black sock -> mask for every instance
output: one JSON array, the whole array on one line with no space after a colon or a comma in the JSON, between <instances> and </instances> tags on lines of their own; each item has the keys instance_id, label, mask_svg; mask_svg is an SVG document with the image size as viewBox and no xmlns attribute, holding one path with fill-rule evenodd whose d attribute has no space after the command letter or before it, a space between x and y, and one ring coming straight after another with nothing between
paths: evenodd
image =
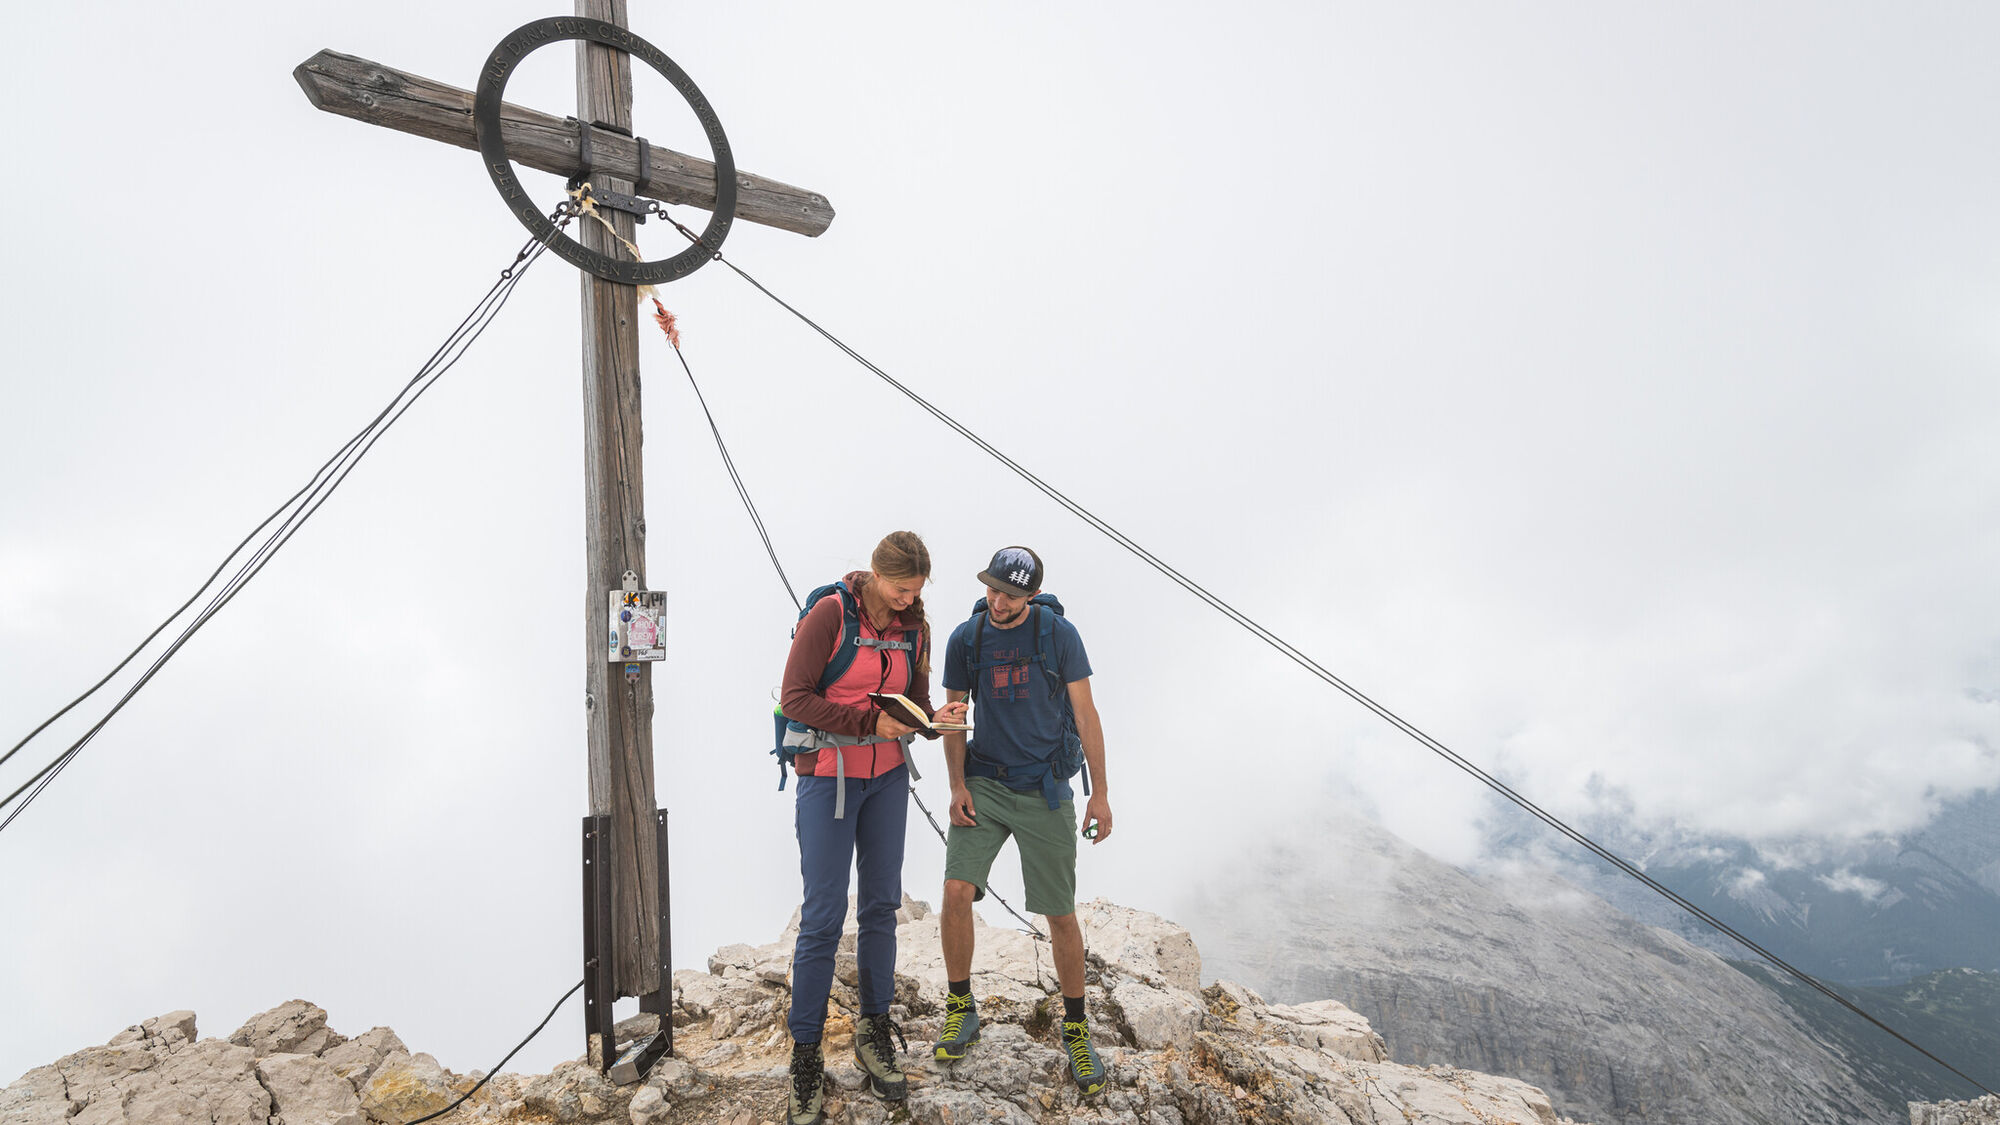
<instances>
[{"instance_id":1,"label":"black sock","mask_svg":"<svg viewBox=\"0 0 2000 1125\"><path fill-rule=\"evenodd\" d=\"M1082 1022L1086 1021L1085 998L1064 996L1065 1022Z\"/></svg>"},{"instance_id":2,"label":"black sock","mask_svg":"<svg viewBox=\"0 0 2000 1125\"><path fill-rule=\"evenodd\" d=\"M965 980L948 982L948 990L950 996L971 996L969 977Z\"/></svg>"}]
</instances>

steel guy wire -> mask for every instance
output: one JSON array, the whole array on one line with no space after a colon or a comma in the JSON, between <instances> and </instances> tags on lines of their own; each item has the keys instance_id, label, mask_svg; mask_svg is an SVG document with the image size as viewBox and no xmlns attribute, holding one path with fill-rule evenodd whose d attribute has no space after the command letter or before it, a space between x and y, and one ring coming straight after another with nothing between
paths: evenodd
<instances>
[{"instance_id":1,"label":"steel guy wire","mask_svg":"<svg viewBox=\"0 0 2000 1125\"><path fill-rule=\"evenodd\" d=\"M1564 836L1733 940L1988 1095L2000 1094L1927 1050L1843 996L1648 875L1325 668L1303 652L1179 571L1020 464L855 350L707 244L693 231L664 213L659 211L687 239L708 249L712 257L874 375L1087 524L1297 664Z\"/></svg>"},{"instance_id":2,"label":"steel guy wire","mask_svg":"<svg viewBox=\"0 0 2000 1125\"><path fill-rule=\"evenodd\" d=\"M779 560L766 525L751 499L685 356L677 344L673 344L672 349L680 362L707 421L721 458L737 494L742 502L788 596L802 615L804 608Z\"/></svg>"},{"instance_id":3,"label":"steel guy wire","mask_svg":"<svg viewBox=\"0 0 2000 1125\"><path fill-rule=\"evenodd\" d=\"M97 683L37 727L0 758L2 765L39 733L98 690L130 662L207 590L253 537L290 509L278 528L260 544L201 611L110 710L66 750L0 802L1 810L28 792L27 798L0 823L0 831L9 826L140 689L176 654L183 645L267 565L271 557L318 511L373 446L439 378L453 367L491 323L535 260L548 249L545 239L529 239L497 280L389 403L317 470L307 485L287 499L234 548L196 592ZM567 224L574 211L566 205L557 207L558 231Z\"/></svg>"}]
</instances>

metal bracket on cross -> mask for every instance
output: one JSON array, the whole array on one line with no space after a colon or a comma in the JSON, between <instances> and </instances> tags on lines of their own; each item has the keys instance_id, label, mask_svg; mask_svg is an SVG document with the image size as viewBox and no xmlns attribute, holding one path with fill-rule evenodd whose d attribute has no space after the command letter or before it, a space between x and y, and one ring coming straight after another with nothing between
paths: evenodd
<instances>
[{"instance_id":1,"label":"metal bracket on cross","mask_svg":"<svg viewBox=\"0 0 2000 1125\"><path fill-rule=\"evenodd\" d=\"M735 165L729 143L711 104L685 72L656 46L614 23L583 17L551 17L527 23L503 39L484 64L475 91L473 116L479 148L490 177L511 211L532 232L566 261L603 279L627 285L661 284L686 276L717 254L735 218L737 186ZM501 133L501 102L511 73L529 53L552 42L587 40L613 47L647 63L679 91L699 121L711 147L715 172L715 206L698 242L670 258L656 261L624 261L589 249L561 232L531 201L513 169Z\"/></svg>"}]
</instances>

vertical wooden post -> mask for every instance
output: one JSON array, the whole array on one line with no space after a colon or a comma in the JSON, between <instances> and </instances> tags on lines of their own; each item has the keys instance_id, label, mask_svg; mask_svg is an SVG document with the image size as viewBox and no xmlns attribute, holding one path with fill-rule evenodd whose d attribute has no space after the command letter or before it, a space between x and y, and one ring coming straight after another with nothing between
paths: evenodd
<instances>
[{"instance_id":1,"label":"vertical wooden post","mask_svg":"<svg viewBox=\"0 0 2000 1125\"><path fill-rule=\"evenodd\" d=\"M609 942L614 995L647 997L666 985L658 958L660 948L651 664L642 664L635 683L607 659L607 591L621 588L624 572L646 575L637 289L582 274L582 357L585 410L587 588L585 594L590 812L610 818L611 909ZM577 50L578 118L630 133L632 122L632 76L629 56L608 46L580 41ZM575 14L627 27L626 0L575 0ZM587 248L618 257L627 253L595 220L579 220L579 238ZM623 237L633 237L632 216L606 210ZM592 179L599 189L631 192L630 181ZM614 1045L606 1043L603 1058L610 1059Z\"/></svg>"}]
</instances>

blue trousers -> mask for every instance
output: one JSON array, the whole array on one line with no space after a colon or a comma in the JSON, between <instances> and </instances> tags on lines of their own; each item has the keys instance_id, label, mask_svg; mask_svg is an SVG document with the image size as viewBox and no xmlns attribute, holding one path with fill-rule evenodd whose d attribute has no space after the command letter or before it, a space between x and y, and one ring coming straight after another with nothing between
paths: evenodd
<instances>
[{"instance_id":1,"label":"blue trousers","mask_svg":"<svg viewBox=\"0 0 2000 1125\"><path fill-rule=\"evenodd\" d=\"M795 1042L818 1042L822 1036L837 950L847 912L850 865L858 872L857 907L857 953L861 1015L885 1014L893 997L896 954L895 914L902 900L901 878L908 806L907 766L901 766L872 779L848 778L844 818L833 817L837 779L829 777L799 777L795 813L804 889L799 932L794 951L792 1004L788 1024Z\"/></svg>"}]
</instances>

